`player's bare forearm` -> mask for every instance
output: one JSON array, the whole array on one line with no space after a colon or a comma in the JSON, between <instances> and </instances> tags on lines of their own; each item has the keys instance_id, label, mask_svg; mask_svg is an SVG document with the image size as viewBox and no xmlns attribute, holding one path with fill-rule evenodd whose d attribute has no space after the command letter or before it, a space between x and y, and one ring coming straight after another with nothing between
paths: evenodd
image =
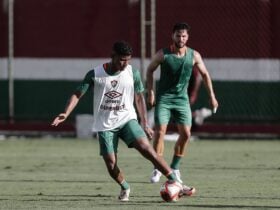
<instances>
[{"instance_id":1,"label":"player's bare forearm","mask_svg":"<svg viewBox=\"0 0 280 210\"><path fill-rule=\"evenodd\" d=\"M144 126L148 126L147 115L146 106L143 94L142 93L139 93L135 94L135 102L136 106L141 122L142 125Z\"/></svg>"},{"instance_id":2,"label":"player's bare forearm","mask_svg":"<svg viewBox=\"0 0 280 210\"><path fill-rule=\"evenodd\" d=\"M74 93L70 98L68 101L66 106L64 112L60 113L53 121L51 124L53 126L57 126L61 123L65 121L70 114L76 106L78 104L79 100L80 99L82 95L78 93Z\"/></svg>"},{"instance_id":3,"label":"player's bare forearm","mask_svg":"<svg viewBox=\"0 0 280 210\"><path fill-rule=\"evenodd\" d=\"M77 94L73 94L70 98L64 112L66 115L67 118L76 106L78 103L80 98Z\"/></svg>"},{"instance_id":4,"label":"player's bare forearm","mask_svg":"<svg viewBox=\"0 0 280 210\"><path fill-rule=\"evenodd\" d=\"M135 102L138 113L140 118L141 124L141 125L146 133L148 138L151 139L152 139L153 134L153 130L150 127L148 123L147 116L146 104L144 98L143 94L142 93L139 93L135 94Z\"/></svg>"},{"instance_id":5,"label":"player's bare forearm","mask_svg":"<svg viewBox=\"0 0 280 210\"><path fill-rule=\"evenodd\" d=\"M209 97L216 95L214 94L212 82L210 77L209 74L204 74L203 76L202 74L203 81L208 93Z\"/></svg>"},{"instance_id":6,"label":"player's bare forearm","mask_svg":"<svg viewBox=\"0 0 280 210\"><path fill-rule=\"evenodd\" d=\"M215 95L213 88L212 81L209 74L205 74L204 76L203 74L203 80L207 90L209 96L210 102L210 104L213 110L217 110L218 106L218 102Z\"/></svg>"},{"instance_id":7,"label":"player's bare forearm","mask_svg":"<svg viewBox=\"0 0 280 210\"><path fill-rule=\"evenodd\" d=\"M212 81L208 71L204 63L200 54L196 51L194 53L194 63L198 68L199 71L201 75L205 86L207 90L208 94L210 98L210 104L213 110L217 110L218 105L218 101L216 99L215 94L213 88Z\"/></svg>"}]
</instances>

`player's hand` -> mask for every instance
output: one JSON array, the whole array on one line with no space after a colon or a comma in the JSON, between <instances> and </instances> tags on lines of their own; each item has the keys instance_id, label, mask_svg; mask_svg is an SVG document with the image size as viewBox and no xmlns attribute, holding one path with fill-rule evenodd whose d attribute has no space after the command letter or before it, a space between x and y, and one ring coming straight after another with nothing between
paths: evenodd
<instances>
[{"instance_id":1,"label":"player's hand","mask_svg":"<svg viewBox=\"0 0 280 210\"><path fill-rule=\"evenodd\" d=\"M62 113L60 114L55 118L51 124L53 126L57 126L61 123L65 121L67 117L65 113Z\"/></svg>"},{"instance_id":2,"label":"player's hand","mask_svg":"<svg viewBox=\"0 0 280 210\"><path fill-rule=\"evenodd\" d=\"M219 105L218 102L215 97L213 97L210 99L210 103L212 110L212 112L215 114L217 110Z\"/></svg>"},{"instance_id":3,"label":"player's hand","mask_svg":"<svg viewBox=\"0 0 280 210\"><path fill-rule=\"evenodd\" d=\"M143 128L147 136L149 141L151 141L153 139L153 135L154 133L153 129L148 126L144 126L144 128Z\"/></svg>"}]
</instances>

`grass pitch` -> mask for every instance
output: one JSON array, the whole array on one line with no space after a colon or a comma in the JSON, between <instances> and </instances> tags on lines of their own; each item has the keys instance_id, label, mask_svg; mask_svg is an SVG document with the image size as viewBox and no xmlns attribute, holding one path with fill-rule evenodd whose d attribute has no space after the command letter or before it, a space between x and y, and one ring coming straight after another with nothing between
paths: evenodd
<instances>
[{"instance_id":1,"label":"grass pitch","mask_svg":"<svg viewBox=\"0 0 280 210\"><path fill-rule=\"evenodd\" d=\"M99 146L97 140L57 139L8 139L0 142L0 209L64 209L131 210L184 209L280 209L280 141L259 140L255 141L250 140L246 141L227 141L204 140L191 142L181 166L182 177L184 182L197 188L197 194L193 197L183 198L175 203L166 203L162 201L159 195L160 184L166 179L162 178L161 183L150 185L149 180L153 166L133 149L128 149L121 141L119 151L119 165L124 171L131 188L131 194L130 201L126 203L120 203L117 199L120 187L108 176L103 160L99 155ZM166 160L170 162L174 142L166 142L165 154Z\"/></svg>"}]
</instances>

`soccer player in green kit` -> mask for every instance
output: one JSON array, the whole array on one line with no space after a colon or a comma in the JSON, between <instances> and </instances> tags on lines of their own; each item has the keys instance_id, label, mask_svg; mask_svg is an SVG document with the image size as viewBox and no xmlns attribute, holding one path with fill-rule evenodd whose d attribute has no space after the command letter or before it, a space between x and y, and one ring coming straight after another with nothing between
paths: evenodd
<instances>
[{"instance_id":1,"label":"soccer player in green kit","mask_svg":"<svg viewBox=\"0 0 280 210\"><path fill-rule=\"evenodd\" d=\"M186 45L189 37L189 32L190 28L188 24L184 23L176 23L173 28L172 38L173 42L170 46L159 50L152 59L147 69L147 90L148 96L147 103L151 106L155 106L155 112L154 116L155 124L155 129L153 147L160 156L163 156L164 148L164 138L171 115L177 127L179 136L175 144L173 158L170 166L176 175L178 180L182 183L179 167L181 159L184 155L186 148L191 136L191 129L192 117L189 99L187 92L188 85L192 72L194 66L197 67L207 89L210 99L210 105L213 111L217 109L218 105L212 86L212 81L200 54ZM154 80L153 78L153 74L157 69L160 65L160 77L155 97L153 87ZM161 172L156 167L154 168L150 182L154 183L160 181ZM190 195L195 193L195 188L189 187L190 191Z\"/></svg>"},{"instance_id":2,"label":"soccer player in green kit","mask_svg":"<svg viewBox=\"0 0 280 210\"><path fill-rule=\"evenodd\" d=\"M93 88L94 106L94 116L93 131L97 132L100 146L100 154L103 158L110 176L120 185L121 189L119 196L119 201L129 201L130 187L126 181L123 173L117 165L117 153L119 137L123 140L129 148L134 148L140 152L144 157L152 162L154 166L160 170L169 180L175 181L176 177L174 173L162 157L158 155L150 144L147 138L152 138L153 132L147 123L145 100L143 94L144 88L141 79L139 71L129 64L132 54L132 48L127 42L121 41L117 41L113 46L111 57L111 61L98 66L88 72L83 81L72 95L69 100L65 108L64 112L60 113L52 122L52 126L56 126L65 121L76 106L81 98L89 88ZM134 108L134 99L140 117L141 125L138 123L135 109ZM181 194L184 195L188 194L188 190L182 185Z\"/></svg>"}]
</instances>

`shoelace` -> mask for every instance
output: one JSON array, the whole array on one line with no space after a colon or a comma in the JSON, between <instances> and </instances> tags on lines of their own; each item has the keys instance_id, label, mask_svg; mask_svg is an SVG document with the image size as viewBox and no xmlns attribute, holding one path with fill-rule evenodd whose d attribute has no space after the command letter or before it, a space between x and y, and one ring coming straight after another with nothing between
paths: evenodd
<instances>
[{"instance_id":1,"label":"shoelace","mask_svg":"<svg viewBox=\"0 0 280 210\"><path fill-rule=\"evenodd\" d=\"M158 174L159 173L155 170L153 173L153 176L157 176Z\"/></svg>"},{"instance_id":2,"label":"shoelace","mask_svg":"<svg viewBox=\"0 0 280 210\"><path fill-rule=\"evenodd\" d=\"M120 197L126 196L127 194L125 190L121 191Z\"/></svg>"}]
</instances>

